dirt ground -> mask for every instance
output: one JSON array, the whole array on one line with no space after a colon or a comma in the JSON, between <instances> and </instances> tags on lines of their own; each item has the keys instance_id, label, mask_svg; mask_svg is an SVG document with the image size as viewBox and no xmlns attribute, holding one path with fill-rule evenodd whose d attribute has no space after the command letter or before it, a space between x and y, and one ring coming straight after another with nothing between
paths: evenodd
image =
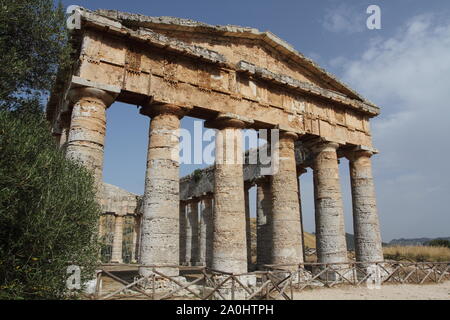
<instances>
[{"instance_id":1,"label":"dirt ground","mask_svg":"<svg viewBox=\"0 0 450 320\"><path fill-rule=\"evenodd\" d=\"M384 285L379 289L369 289L366 287L354 287L348 286L337 288L319 288L311 290L306 290L299 293L295 293L294 299L299 300L401 300L405 299L410 300L450 300L450 281L438 284L431 284L415 285L411 284L399 285L392 285L390 284Z\"/></svg>"}]
</instances>

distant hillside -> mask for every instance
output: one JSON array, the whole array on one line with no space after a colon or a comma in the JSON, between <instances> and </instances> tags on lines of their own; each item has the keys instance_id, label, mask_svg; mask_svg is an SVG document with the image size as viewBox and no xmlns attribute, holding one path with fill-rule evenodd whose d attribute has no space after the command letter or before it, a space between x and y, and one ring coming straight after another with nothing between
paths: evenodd
<instances>
[{"instance_id":1,"label":"distant hillside","mask_svg":"<svg viewBox=\"0 0 450 320\"><path fill-rule=\"evenodd\" d=\"M427 242L436 239L440 239L449 240L450 242L450 237L449 237L427 238L426 237L422 238L416 238L404 239L406 238L394 239L392 240L386 245L391 246L395 246L393 245L402 246L419 246L423 245Z\"/></svg>"}]
</instances>

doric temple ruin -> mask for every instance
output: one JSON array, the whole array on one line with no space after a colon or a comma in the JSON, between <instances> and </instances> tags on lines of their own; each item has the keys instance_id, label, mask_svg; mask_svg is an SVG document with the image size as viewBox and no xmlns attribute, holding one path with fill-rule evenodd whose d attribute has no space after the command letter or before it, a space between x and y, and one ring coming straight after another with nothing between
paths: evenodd
<instances>
[{"instance_id":1,"label":"doric temple ruin","mask_svg":"<svg viewBox=\"0 0 450 320\"><path fill-rule=\"evenodd\" d=\"M122 263L127 250L126 261L139 263L141 276L150 275L153 266L170 276L178 276L180 265L205 265L213 269L236 273L247 272L250 262L250 241L248 188L257 186L257 267L268 265L295 265L304 262L299 177L307 170L313 170L317 252L318 263L341 263L347 261L343 206L339 178L338 158L345 157L349 159L352 194L356 261L377 262L383 259L370 157L377 152L372 143L369 121L379 114L379 108L364 98L270 32L235 26L215 26L184 19L164 17L152 17L107 10L90 11L80 8L74 16L81 24L72 33L71 42L76 51L72 71L59 74L47 106L47 117L52 126L55 138L68 157L81 162L94 173L104 213L99 234L111 233L109 261ZM223 156L228 143L234 143L237 154L243 154L240 132L244 129L279 129L279 169L272 175L262 175L259 164L219 163L180 179L178 151L180 119L185 116L203 119L207 127L216 129L216 135L233 137L216 144L216 158ZM102 182L102 176L107 108L116 101L140 106L140 115L149 117L150 125L144 196L140 197ZM123 238L125 225L130 226L126 243Z\"/></svg>"}]
</instances>

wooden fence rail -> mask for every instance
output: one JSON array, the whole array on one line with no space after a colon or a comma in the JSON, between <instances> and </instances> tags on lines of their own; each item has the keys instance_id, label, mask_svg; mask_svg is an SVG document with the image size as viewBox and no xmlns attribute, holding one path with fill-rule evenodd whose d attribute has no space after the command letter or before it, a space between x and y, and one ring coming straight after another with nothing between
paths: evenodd
<instances>
[{"instance_id":1,"label":"wooden fence rail","mask_svg":"<svg viewBox=\"0 0 450 320\"><path fill-rule=\"evenodd\" d=\"M182 298L206 300L211 299L233 300L238 299L252 300L257 299L279 299L292 300L295 292L300 292L306 288L331 287L344 284L357 286L364 285L382 285L388 283L396 283L403 284L407 283L422 284L429 282L439 283L450 279L450 262L351 262L330 264L320 263L304 263L297 265L264 265L265 270L239 274L235 274L205 267L179 267L181 271L188 269L195 273L187 278L195 278L191 281L178 277L168 276L157 269L165 266L152 266L132 264L104 264L99 267L95 292L90 298L99 300L133 298L159 300ZM129 267L145 267L152 268L152 274L147 277L137 278L131 282L120 277L112 271L105 269L112 266ZM101 294L101 282L104 277L108 277L122 286L112 292ZM165 283L165 289L158 287L160 283Z\"/></svg>"}]
</instances>

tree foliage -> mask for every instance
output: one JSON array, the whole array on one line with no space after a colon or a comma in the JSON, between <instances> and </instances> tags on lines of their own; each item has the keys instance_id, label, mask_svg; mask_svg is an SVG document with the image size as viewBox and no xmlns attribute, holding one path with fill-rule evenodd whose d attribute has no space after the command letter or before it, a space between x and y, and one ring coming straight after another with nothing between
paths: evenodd
<instances>
[{"instance_id":1,"label":"tree foliage","mask_svg":"<svg viewBox=\"0 0 450 320\"><path fill-rule=\"evenodd\" d=\"M53 83L58 66L66 69L71 50L67 43L67 33L65 29L65 14L61 4L56 9L52 0L0 0L0 107L9 109L21 107L27 98L38 99L47 93Z\"/></svg>"},{"instance_id":2,"label":"tree foliage","mask_svg":"<svg viewBox=\"0 0 450 320\"><path fill-rule=\"evenodd\" d=\"M82 265L84 272L84 280L92 278L98 250L95 236L99 209L94 192L92 175L80 165L65 159L64 154L56 149L45 120L34 115L19 115L1 110L0 115L0 204L0 261L1 297L26 298L62 298L66 291L66 269L69 264Z\"/></svg>"},{"instance_id":3,"label":"tree foliage","mask_svg":"<svg viewBox=\"0 0 450 320\"><path fill-rule=\"evenodd\" d=\"M57 71L66 68L70 52L65 29L65 15L61 6L55 8L52 0L0 0L0 286L0 299L34 299L65 298L69 296L66 284L68 265L73 264L82 267L81 282L92 279L95 265L98 258L98 249L96 234L99 209L96 199L92 175L80 165L65 159L64 154L57 149L42 110L42 102L53 82Z\"/></svg>"}]
</instances>

